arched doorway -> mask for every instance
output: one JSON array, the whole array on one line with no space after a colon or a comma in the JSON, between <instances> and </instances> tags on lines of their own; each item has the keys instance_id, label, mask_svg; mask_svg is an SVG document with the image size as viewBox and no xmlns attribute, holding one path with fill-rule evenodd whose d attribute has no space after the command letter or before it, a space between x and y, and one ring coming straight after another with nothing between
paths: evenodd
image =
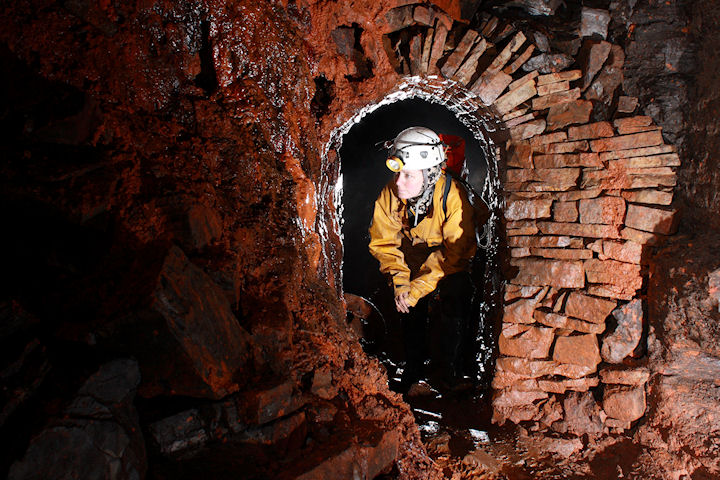
<instances>
[{"instance_id":1,"label":"arched doorway","mask_svg":"<svg viewBox=\"0 0 720 480\"><path fill-rule=\"evenodd\" d=\"M402 354L398 352L399 334L397 318L388 303L388 291L378 270L377 262L368 252L368 228L374 201L382 187L391 179L391 174L384 166L386 152L382 147L383 142L392 138L403 129L415 125L427 126L441 133L456 135L465 138L467 171L492 213L489 223L489 236L482 242L489 248L479 249L473 263L473 281L477 292L473 306L473 323L470 336L467 340L467 350L474 353L467 362L475 385L482 389L490 380L486 374L492 373L492 335L494 320L499 314L500 279L498 269L500 201L498 171L499 149L495 146L501 136L493 116L487 109L481 107L454 82L440 82L416 78L408 80L381 102L368 106L334 132L332 146L339 154L340 162L336 162L335 200L339 227L343 241L343 292L361 296L376 304L380 314L366 323L364 343L369 352L379 356L385 363L391 378L401 371Z\"/></svg>"}]
</instances>

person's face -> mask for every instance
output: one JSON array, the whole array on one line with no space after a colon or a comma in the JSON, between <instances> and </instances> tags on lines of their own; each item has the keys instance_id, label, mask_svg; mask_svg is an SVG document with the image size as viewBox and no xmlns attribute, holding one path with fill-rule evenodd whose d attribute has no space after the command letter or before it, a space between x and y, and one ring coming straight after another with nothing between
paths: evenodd
<instances>
[{"instance_id":1,"label":"person's face","mask_svg":"<svg viewBox=\"0 0 720 480\"><path fill-rule=\"evenodd\" d=\"M397 173L395 182L397 187L398 195L399 199L411 199L421 194L424 181L422 170L402 170Z\"/></svg>"}]
</instances>

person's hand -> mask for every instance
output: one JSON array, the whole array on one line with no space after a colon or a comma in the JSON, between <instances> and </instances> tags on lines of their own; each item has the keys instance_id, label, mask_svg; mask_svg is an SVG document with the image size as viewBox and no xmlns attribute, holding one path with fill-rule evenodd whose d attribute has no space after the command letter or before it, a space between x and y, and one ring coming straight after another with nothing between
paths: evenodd
<instances>
[{"instance_id":1,"label":"person's hand","mask_svg":"<svg viewBox=\"0 0 720 480\"><path fill-rule=\"evenodd\" d=\"M408 304L409 300L409 292L405 292L395 296L395 302L397 311L403 313L409 313L410 305Z\"/></svg>"}]
</instances>

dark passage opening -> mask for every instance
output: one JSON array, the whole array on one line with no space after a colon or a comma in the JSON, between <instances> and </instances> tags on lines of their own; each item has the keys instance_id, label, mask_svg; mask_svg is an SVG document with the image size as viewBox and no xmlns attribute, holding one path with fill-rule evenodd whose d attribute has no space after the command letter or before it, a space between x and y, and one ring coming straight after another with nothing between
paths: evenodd
<instances>
[{"instance_id":1,"label":"dark passage opening","mask_svg":"<svg viewBox=\"0 0 720 480\"><path fill-rule=\"evenodd\" d=\"M362 342L367 352L376 356L387 366L390 379L398 378L402 370L404 359L403 338L399 317L394 307L392 290L379 270L378 261L369 253L368 246L370 239L368 231L375 200L382 189L394 176L385 166L388 151L383 148L383 142L392 139L404 129L413 126L425 126L438 133L460 136L465 140L465 158L474 184L483 186L488 167L482 148L469 129L458 120L455 114L442 105L414 98L385 105L368 114L345 134L340 151L342 183L342 229L344 249L343 264L344 292L369 300L378 309L359 325L363 337ZM485 251L479 247L473 262L471 273L476 292L473 299L470 335L465 336L465 369L474 388L482 388L488 379L482 373L490 370L490 342L489 327L484 320L485 312L481 305L484 295ZM442 326L437 324L437 302L431 300L428 339L431 359L437 354L435 350L443 333Z\"/></svg>"}]
</instances>

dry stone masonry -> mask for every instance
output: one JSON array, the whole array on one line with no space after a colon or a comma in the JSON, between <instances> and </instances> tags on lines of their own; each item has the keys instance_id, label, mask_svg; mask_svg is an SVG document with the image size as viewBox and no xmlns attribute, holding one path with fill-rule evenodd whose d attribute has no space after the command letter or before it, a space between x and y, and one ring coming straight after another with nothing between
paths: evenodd
<instances>
[{"instance_id":1,"label":"dry stone masonry","mask_svg":"<svg viewBox=\"0 0 720 480\"><path fill-rule=\"evenodd\" d=\"M438 75L462 84L484 105L492 109L507 128L506 167L503 178L505 233L513 273L506 284L502 325L498 337L499 354L494 379L494 422L534 422L534 429L549 429L581 435L624 431L645 414L648 370L642 367L644 315L640 292L646 275L644 258L647 248L677 231L678 213L672 202L679 157L674 146L665 143L661 130L649 116L634 115L639 101L622 93L624 50L606 40L610 13L585 7L576 40L576 53L553 52L542 35L522 31L489 15L473 29L438 10L419 5L406 5L389 11L383 42L389 61L400 75Z\"/></svg>"}]
</instances>

